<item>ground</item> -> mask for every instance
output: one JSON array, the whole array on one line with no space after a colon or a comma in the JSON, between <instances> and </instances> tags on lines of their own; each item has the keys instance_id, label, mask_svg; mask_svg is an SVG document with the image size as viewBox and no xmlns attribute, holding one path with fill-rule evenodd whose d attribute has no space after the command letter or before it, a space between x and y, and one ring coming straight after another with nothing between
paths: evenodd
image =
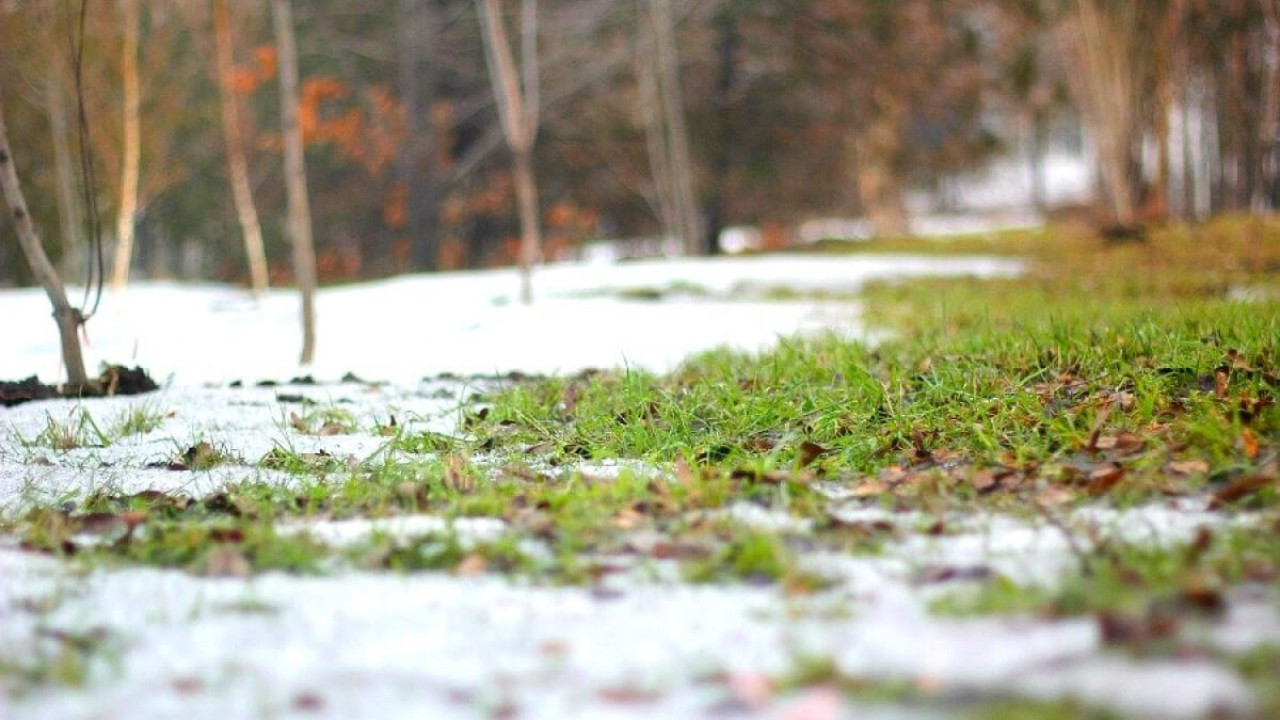
<instances>
[{"instance_id":1,"label":"ground","mask_svg":"<svg viewBox=\"0 0 1280 720\"><path fill-rule=\"evenodd\" d=\"M233 288L141 285L111 299L89 329L89 357L149 368L163 387L141 397L26 401L0 414L0 715L7 717L720 717L813 719L847 717L1272 717L1280 710L1280 513L1278 509L1280 228L1256 219L1228 219L1205 227L1157 229L1146 242L1115 245L1071 229L823 245L808 253L721 260L558 266L539 273L535 306L513 304L515 277L501 272L408 278L323 291L318 366L296 368L296 299L282 290L256 304ZM0 377L56 376L56 337L38 292L0 294L0 315L13 319Z\"/></svg>"}]
</instances>

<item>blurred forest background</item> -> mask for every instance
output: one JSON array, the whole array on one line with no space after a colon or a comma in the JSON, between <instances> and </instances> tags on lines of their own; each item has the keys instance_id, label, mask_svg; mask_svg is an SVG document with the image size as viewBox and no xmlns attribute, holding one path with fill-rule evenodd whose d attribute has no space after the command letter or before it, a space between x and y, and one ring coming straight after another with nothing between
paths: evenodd
<instances>
[{"instance_id":1,"label":"blurred forest background","mask_svg":"<svg viewBox=\"0 0 1280 720\"><path fill-rule=\"evenodd\" d=\"M522 68L536 67L538 127L532 154L545 259L579 257L604 240L650 238L612 251L713 254L734 237L772 248L826 234L904 235L918 216L1029 213L1122 227L1236 210L1271 211L1277 200L1277 122L1280 118L1280 0L502 0L501 8ZM0 91L18 167L45 244L73 283L84 278L87 197L101 212L108 257L121 233L134 239L133 276L249 281L245 236L260 223L273 284L291 282L278 82L280 66L269 3L252 0L88 0L82 72L88 150L96 164L95 185L84 194L73 72L78 0L0 0ZM300 71L301 121L320 279L329 282L407 272L492 266L515 262L520 236L513 167L486 60L480 0L303 0L293 3ZM0 242L0 285L28 281L15 242ZM131 115L130 83L139 101Z\"/></svg>"}]
</instances>

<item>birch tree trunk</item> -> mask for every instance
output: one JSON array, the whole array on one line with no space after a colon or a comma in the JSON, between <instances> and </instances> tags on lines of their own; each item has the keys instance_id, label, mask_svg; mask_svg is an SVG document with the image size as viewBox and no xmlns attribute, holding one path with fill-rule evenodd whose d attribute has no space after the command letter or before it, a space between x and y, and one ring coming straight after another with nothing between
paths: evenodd
<instances>
[{"instance_id":1,"label":"birch tree trunk","mask_svg":"<svg viewBox=\"0 0 1280 720\"><path fill-rule=\"evenodd\" d=\"M50 62L47 69L46 82L46 106L50 123L56 183L56 195L61 245L60 270L62 276L69 278L78 276L80 265L81 229L83 225L83 211L77 191L74 170L63 74L66 68L59 62Z\"/></svg>"},{"instance_id":2,"label":"birch tree trunk","mask_svg":"<svg viewBox=\"0 0 1280 720\"><path fill-rule=\"evenodd\" d=\"M122 172L116 233L117 241L111 285L113 290L118 291L127 283L132 255L135 216L138 204L141 153L140 124L140 88L138 64L140 27L140 0L122 0L124 33L122 67L123 92L124 100Z\"/></svg>"},{"instance_id":3,"label":"birch tree trunk","mask_svg":"<svg viewBox=\"0 0 1280 720\"><path fill-rule=\"evenodd\" d=\"M316 267L308 193L302 132L299 120L299 77L291 5L291 0L271 0L278 53L286 185L288 210L287 227L292 249L295 276L301 293L302 307L303 342L300 360L301 365L310 365L314 359L315 341L315 314L314 299L316 284Z\"/></svg>"},{"instance_id":4,"label":"birch tree trunk","mask_svg":"<svg viewBox=\"0 0 1280 720\"><path fill-rule=\"evenodd\" d=\"M522 74L517 68L498 0L476 0L482 26L482 34L493 88L505 139L513 155L515 183L521 228L520 262L521 266L521 301L526 304L532 303L532 267L540 260L541 243L536 182L532 165L532 152L539 125L539 78L537 36L537 0L522 0Z\"/></svg>"},{"instance_id":5,"label":"birch tree trunk","mask_svg":"<svg viewBox=\"0 0 1280 720\"><path fill-rule=\"evenodd\" d=\"M1124 226L1136 221L1136 209L1133 147L1138 130L1140 94L1145 77L1142 55L1137 46L1139 42L1141 3L1106 3L1101 0L1076 0L1075 27L1080 51L1082 83L1079 89L1083 96L1086 114L1097 144L1104 187L1115 222Z\"/></svg>"},{"instance_id":6,"label":"birch tree trunk","mask_svg":"<svg viewBox=\"0 0 1280 720\"><path fill-rule=\"evenodd\" d=\"M67 386L75 391L93 388L86 373L77 330L81 321L80 312L69 304L62 281L43 249L42 243L32 222L12 159L2 107L0 107L0 187L21 248L34 275L44 288L54 310L53 314L58 327L63 361L67 374Z\"/></svg>"},{"instance_id":7,"label":"birch tree trunk","mask_svg":"<svg viewBox=\"0 0 1280 720\"><path fill-rule=\"evenodd\" d=\"M675 45L673 24L669 0L649 0L649 14L653 37L660 103L662 109L668 170L677 232L688 255L705 255L702 245L701 225L692 187L692 166L688 144L688 136L678 68L678 55Z\"/></svg>"},{"instance_id":8,"label":"birch tree trunk","mask_svg":"<svg viewBox=\"0 0 1280 720\"><path fill-rule=\"evenodd\" d=\"M651 33L645 32L642 27L637 36L636 59L637 99L639 112L644 130L647 154L654 188L652 204L656 210L664 236L681 237L679 214L672 186L669 154L662 112L658 78L654 60L655 51Z\"/></svg>"},{"instance_id":9,"label":"birch tree trunk","mask_svg":"<svg viewBox=\"0 0 1280 720\"><path fill-rule=\"evenodd\" d=\"M221 115L226 145L228 167L234 202L243 237L250 274L252 291L255 297L261 297L268 288L268 271L259 217L253 200L236 93L232 81L234 69L234 53L230 22L230 14L227 0L213 0L213 18L215 34L217 72L221 96Z\"/></svg>"}]
</instances>

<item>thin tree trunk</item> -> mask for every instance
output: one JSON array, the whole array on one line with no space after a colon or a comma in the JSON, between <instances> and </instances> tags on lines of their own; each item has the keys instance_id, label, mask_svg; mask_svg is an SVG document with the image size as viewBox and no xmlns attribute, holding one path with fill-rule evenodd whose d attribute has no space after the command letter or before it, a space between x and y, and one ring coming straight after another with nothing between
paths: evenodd
<instances>
[{"instance_id":1,"label":"thin tree trunk","mask_svg":"<svg viewBox=\"0 0 1280 720\"><path fill-rule=\"evenodd\" d=\"M658 85L665 129L669 171L678 233L688 255L704 255L699 218L692 186L692 169L678 67L678 55L675 47L674 30L669 0L650 0L649 6L658 74Z\"/></svg>"},{"instance_id":2,"label":"thin tree trunk","mask_svg":"<svg viewBox=\"0 0 1280 720\"><path fill-rule=\"evenodd\" d=\"M540 247L537 186L532 166L532 148L523 148L514 152L515 187L516 191L521 229L520 261L523 269L521 281L521 301L527 304L532 302L532 289L530 268L540 262Z\"/></svg>"},{"instance_id":3,"label":"thin tree trunk","mask_svg":"<svg viewBox=\"0 0 1280 720\"><path fill-rule=\"evenodd\" d=\"M532 267L540 260L541 240L538 206L532 163L532 152L538 129L539 103L539 81L537 39L537 0L522 0L522 49L523 73L518 72L510 43L508 39L498 0L476 0L482 24L482 33L491 80L505 138L514 158L514 170L521 227L521 300L526 304L532 303Z\"/></svg>"},{"instance_id":4,"label":"thin tree trunk","mask_svg":"<svg viewBox=\"0 0 1280 720\"><path fill-rule=\"evenodd\" d=\"M53 314L58 327L63 361L66 370L69 388L80 390L90 388L91 384L86 373L77 330L82 320L81 313L69 304L62 281L45 253L40 239L31 219L13 162L2 108L0 108L0 186L21 247L33 273L44 288L54 310Z\"/></svg>"},{"instance_id":5,"label":"thin tree trunk","mask_svg":"<svg viewBox=\"0 0 1280 720\"><path fill-rule=\"evenodd\" d=\"M1164 9L1159 39L1153 49L1155 55L1152 67L1155 88L1154 131L1157 153L1157 162L1154 192L1159 217L1165 220L1173 203L1171 187L1172 146L1171 129L1171 119L1176 100L1175 93L1176 71L1173 61L1173 54L1179 43L1185 11L1185 0L1172 0Z\"/></svg>"},{"instance_id":6,"label":"thin tree trunk","mask_svg":"<svg viewBox=\"0 0 1280 720\"><path fill-rule=\"evenodd\" d=\"M272 7L278 54L285 164L285 177L288 211L288 234L292 245L294 270L301 294L302 308L303 342L300 360L301 365L310 365L314 359L315 345L315 308L316 270L302 133L299 121L299 77L291 5L291 0L272 0Z\"/></svg>"},{"instance_id":7,"label":"thin tree trunk","mask_svg":"<svg viewBox=\"0 0 1280 720\"><path fill-rule=\"evenodd\" d=\"M1262 157L1258 165L1258 175L1251 204L1254 212L1262 213L1275 212L1274 203L1278 177L1280 173L1280 0L1261 0L1265 17L1266 37L1266 47L1264 51L1265 70L1263 74L1263 110L1259 129Z\"/></svg>"},{"instance_id":8,"label":"thin tree trunk","mask_svg":"<svg viewBox=\"0 0 1280 720\"><path fill-rule=\"evenodd\" d=\"M703 246L709 255L722 254L721 237L726 221L725 204L730 192L728 185L736 146L737 114L733 96L739 74L737 58L740 37L735 6L730 4L722 7L714 22L717 38L717 70L712 103L715 110L715 139L710 154L708 183L703 205L704 233Z\"/></svg>"},{"instance_id":9,"label":"thin tree trunk","mask_svg":"<svg viewBox=\"0 0 1280 720\"><path fill-rule=\"evenodd\" d=\"M124 130L120 198L117 220L117 242L111 286L118 292L127 283L132 255L135 216L138 204L141 150L140 127L140 88L138 64L140 32L140 0L122 0L124 32L122 71L124 106L123 126Z\"/></svg>"},{"instance_id":10,"label":"thin tree trunk","mask_svg":"<svg viewBox=\"0 0 1280 720\"><path fill-rule=\"evenodd\" d=\"M1039 212L1044 212L1048 206L1045 172L1046 121L1045 110L1037 109L1032 111L1029 124L1030 137L1029 164L1031 195L1033 207Z\"/></svg>"},{"instance_id":11,"label":"thin tree trunk","mask_svg":"<svg viewBox=\"0 0 1280 720\"><path fill-rule=\"evenodd\" d=\"M653 200L664 235L680 237L679 215L672 187L669 155L660 107L661 103L657 73L653 60L655 53L650 33L646 33L642 30L638 33L636 59L637 99L645 136L647 153L654 187Z\"/></svg>"},{"instance_id":12,"label":"thin tree trunk","mask_svg":"<svg viewBox=\"0 0 1280 720\"><path fill-rule=\"evenodd\" d=\"M61 274L69 279L79 275L80 265L81 229L83 225L83 211L77 191L74 174L71 143L63 78L64 66L58 62L50 62L47 69L46 84L46 103L49 116L54 156L57 204L61 245L61 255L59 265Z\"/></svg>"},{"instance_id":13,"label":"thin tree trunk","mask_svg":"<svg viewBox=\"0 0 1280 720\"><path fill-rule=\"evenodd\" d=\"M1108 7L1100 0L1076 0L1076 29L1081 49L1083 96L1098 148L1100 166L1114 221L1123 225L1132 224L1136 218L1132 151L1136 132L1141 73L1139 53L1134 51L1139 29L1137 3L1121 3Z\"/></svg>"},{"instance_id":14,"label":"thin tree trunk","mask_svg":"<svg viewBox=\"0 0 1280 720\"><path fill-rule=\"evenodd\" d=\"M228 168L238 220L241 227L250 274L252 293L260 298L268 288L268 270L260 222L253 198L240 122L238 102L232 80L234 69L234 53L228 0L213 0L213 18L215 34L217 71L221 96L221 115L227 151Z\"/></svg>"},{"instance_id":15,"label":"thin tree trunk","mask_svg":"<svg viewBox=\"0 0 1280 720\"><path fill-rule=\"evenodd\" d=\"M876 104L877 108L872 117L865 120L865 126L848 134L856 174L859 196L873 232L877 237L891 237L906 235L910 229L904 198L904 188L898 163L903 141L902 136L906 112L905 105L894 97L882 97Z\"/></svg>"},{"instance_id":16,"label":"thin tree trunk","mask_svg":"<svg viewBox=\"0 0 1280 720\"><path fill-rule=\"evenodd\" d=\"M439 219L443 182L437 153L432 151L437 146L436 126L428 119L438 91L440 64L435 57L438 28L436 0L397 0L397 47L398 75L406 135L399 152L397 168L405 196L405 235L410 245L409 260L414 269L433 271L440 269L440 250L442 234ZM388 263L392 260L392 237L378 249ZM405 270L388 266L388 270Z\"/></svg>"}]
</instances>

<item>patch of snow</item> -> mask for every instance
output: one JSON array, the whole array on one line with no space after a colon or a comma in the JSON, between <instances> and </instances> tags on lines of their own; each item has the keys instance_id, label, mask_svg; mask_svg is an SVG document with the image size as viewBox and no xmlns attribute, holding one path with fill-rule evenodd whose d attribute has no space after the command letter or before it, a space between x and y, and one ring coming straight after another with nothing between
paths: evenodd
<instances>
[{"instance_id":1,"label":"patch of snow","mask_svg":"<svg viewBox=\"0 0 1280 720\"><path fill-rule=\"evenodd\" d=\"M1103 704L1125 714L1175 719L1209 717L1217 714L1242 715L1255 705L1251 691L1237 675L1212 661L1195 659L1136 661L1119 658L1095 658L1088 661L1059 664L1021 674L1014 683L1019 690L1033 696L1050 699L1073 698L1092 704Z\"/></svg>"},{"instance_id":2,"label":"patch of snow","mask_svg":"<svg viewBox=\"0 0 1280 720\"><path fill-rule=\"evenodd\" d=\"M283 535L305 535L317 541L333 547L344 547L361 544L374 535L386 536L394 542L402 543L426 536L453 533L463 542L491 542L497 540L508 529L506 523L497 518L462 518L451 520L429 515L410 515L375 519L357 518L338 520L309 520L284 523L276 526L276 532Z\"/></svg>"},{"instance_id":3,"label":"patch of snow","mask_svg":"<svg viewBox=\"0 0 1280 720\"><path fill-rule=\"evenodd\" d=\"M811 289L854 290L870 279L932 275L1009 275L1022 271L1018 261L983 258L932 258L905 255L868 257L783 256L705 260L650 260L610 265L588 264L546 266L535 273L535 305L518 304L516 272L507 270L406 277L321 290L317 297L317 363L305 369L295 363L300 344L297 295L291 290L273 290L256 305L238 287L143 282L106 297L100 312L87 327L86 361L91 368L101 361L144 365L159 381L188 385L235 380L284 379L308 373L330 381L348 372L407 385L436 373L575 372L587 367L636 367L661 371L673 368L693 353L723 346L755 350L774 344L781 335L830 330L858 335L857 309L849 304L698 301L642 302L574 296L598 288L663 287L678 281L723 295L742 283ZM43 293L35 288L0 292L0 317L6 318L6 351L0 354L0 378L15 379L37 372L47 381L60 377L58 338Z\"/></svg>"},{"instance_id":4,"label":"patch of snow","mask_svg":"<svg viewBox=\"0 0 1280 720\"><path fill-rule=\"evenodd\" d=\"M689 586L670 573L624 572L603 590L536 586L519 579L340 572L324 578L271 573L245 579L217 579L146 568L91 568L17 550L15 538L0 539L0 661L56 661L62 632L106 638L83 689L40 686L23 695L0 695L0 718L286 718L417 717L627 718L696 717L736 707L718 673L784 675L801 655L828 656L849 674L914 682L943 691L972 689L1075 696L1137 714L1177 717L1180 707L1248 707L1238 681L1221 667L1112 659L1104 650L1094 621L1003 618L960 621L931 617L926 604L946 582L920 587L922 567L984 565L1018 580L1050 583L1075 560L1057 528L1001 516L946 517L949 534L928 538L917 531L936 519L847 503L830 493L844 522L894 522L902 533L877 556L815 555L804 560L840 581L833 590L797 599L776 588ZM798 332L833 330L861 336L856 306L843 303L721 302L688 297L651 302L574 298L586 289L692 284L723 294L745 283L847 291L868 280L915 274L1008 274L1020 271L1016 262L907 258L776 257L549 267L535 276L536 306L515 305L516 275L508 271L407 278L325 290L319 294L319 365L306 371L326 381L350 372L392 384L211 388L204 383L297 376L297 299L278 290L256 305L236 288L149 283L110 298L89 329L88 359L143 364L167 387L145 398L39 402L0 411L0 516L80 498L97 490L127 494L147 490L201 496L245 480L291 485L303 480L255 464L275 447L358 460L391 456L377 427L456 433L462 397L495 381L420 380L440 372L575 371L591 366L669 368L692 353L724 345L752 350ZM58 340L42 293L23 290L0 292L7 344L0 354L0 377L57 376ZM357 543L374 532L407 539L447 528L483 541L506 528L500 520L417 517L304 522L283 526L336 544ZM1202 507L1159 507L1075 513L1066 523L1162 542L1184 539L1209 518ZM164 417L156 430L98 446L58 452L32 443L50 421L71 425L86 417L103 429L141 403ZM1246 626L1277 628L1275 607L1256 599L1233 609L1209 634L1234 651L1250 647ZM290 416L328 409L348 413L356 432L322 437L299 432ZM146 467L171 461L201 441L234 459L207 472ZM824 697L806 695L739 710L742 717L779 717ZM605 462L581 464L574 471L605 480L625 471L666 473L668 468ZM770 511L735 504L728 514L741 522L794 531ZM847 706L843 717L930 715L916 708Z\"/></svg>"}]
</instances>

